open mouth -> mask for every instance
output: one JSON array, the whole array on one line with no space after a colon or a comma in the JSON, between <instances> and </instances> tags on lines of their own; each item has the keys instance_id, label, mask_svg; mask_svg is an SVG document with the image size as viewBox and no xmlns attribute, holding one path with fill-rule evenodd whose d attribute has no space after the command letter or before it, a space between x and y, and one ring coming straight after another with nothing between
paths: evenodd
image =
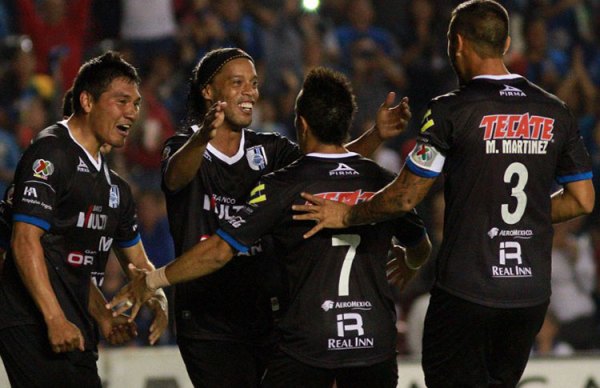
<instances>
[{"instance_id":1,"label":"open mouth","mask_svg":"<svg viewBox=\"0 0 600 388\"><path fill-rule=\"evenodd\" d=\"M253 105L255 105L251 102L243 102L238 105L243 112L246 113L251 114L253 109Z\"/></svg>"},{"instance_id":2,"label":"open mouth","mask_svg":"<svg viewBox=\"0 0 600 388\"><path fill-rule=\"evenodd\" d=\"M119 124L121 125L117 125L117 130L118 128L119 133L125 136L129 135L128 134L128 132L131 127L131 125L127 124Z\"/></svg>"}]
</instances>

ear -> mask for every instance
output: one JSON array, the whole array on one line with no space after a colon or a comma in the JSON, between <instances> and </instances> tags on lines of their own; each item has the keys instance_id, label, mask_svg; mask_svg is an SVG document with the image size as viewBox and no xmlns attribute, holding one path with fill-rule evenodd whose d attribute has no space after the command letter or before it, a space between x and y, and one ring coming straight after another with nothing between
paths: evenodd
<instances>
[{"instance_id":1,"label":"ear","mask_svg":"<svg viewBox=\"0 0 600 388\"><path fill-rule=\"evenodd\" d=\"M463 51L464 49L465 44L465 40L461 34L457 33L456 36L456 51L457 55Z\"/></svg>"},{"instance_id":2,"label":"ear","mask_svg":"<svg viewBox=\"0 0 600 388\"><path fill-rule=\"evenodd\" d=\"M510 47L511 42L511 38L509 35L506 40L504 49L503 54L504 56L507 53Z\"/></svg>"},{"instance_id":3,"label":"ear","mask_svg":"<svg viewBox=\"0 0 600 388\"><path fill-rule=\"evenodd\" d=\"M212 101L213 99L213 91L209 84L207 85L201 90L201 94L204 99Z\"/></svg>"},{"instance_id":4,"label":"ear","mask_svg":"<svg viewBox=\"0 0 600 388\"><path fill-rule=\"evenodd\" d=\"M80 104L82 108L85 113L89 113L90 112L92 108L94 103L94 99L92 95L88 92L84 91L80 94L79 98Z\"/></svg>"},{"instance_id":5,"label":"ear","mask_svg":"<svg viewBox=\"0 0 600 388\"><path fill-rule=\"evenodd\" d=\"M305 135L309 128L309 126L306 120L303 116L299 116L299 129L302 134Z\"/></svg>"}]
</instances>

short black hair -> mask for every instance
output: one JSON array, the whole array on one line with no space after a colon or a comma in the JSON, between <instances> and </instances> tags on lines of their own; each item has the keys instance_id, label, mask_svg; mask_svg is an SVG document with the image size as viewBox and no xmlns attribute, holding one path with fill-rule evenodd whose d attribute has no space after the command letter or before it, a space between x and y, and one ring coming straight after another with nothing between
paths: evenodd
<instances>
[{"instance_id":1,"label":"short black hair","mask_svg":"<svg viewBox=\"0 0 600 388\"><path fill-rule=\"evenodd\" d=\"M296 114L303 117L307 122L316 138L326 144L342 145L348 138L349 130L357 107L355 97L350 83L346 76L339 72L325 67L316 67L306 75L301 92L296 103Z\"/></svg>"},{"instance_id":2,"label":"short black hair","mask_svg":"<svg viewBox=\"0 0 600 388\"><path fill-rule=\"evenodd\" d=\"M69 88L65 93L63 97L62 104L62 118L66 118L72 115L73 111L73 88Z\"/></svg>"},{"instance_id":3,"label":"short black hair","mask_svg":"<svg viewBox=\"0 0 600 388\"><path fill-rule=\"evenodd\" d=\"M192 71L187 101L187 116L185 122L186 126L192 126L196 121L202 120L207 111L206 104L202 95L202 91L205 86L211 82L214 78L229 61L240 58L245 58L254 63L254 59L244 51L238 48L221 48L212 50L205 54Z\"/></svg>"},{"instance_id":4,"label":"short black hair","mask_svg":"<svg viewBox=\"0 0 600 388\"><path fill-rule=\"evenodd\" d=\"M79 97L83 91L90 93L95 100L99 99L102 93L106 91L113 80L123 77L129 80L139 86L141 81L136 68L124 60L119 53L112 51L108 51L102 55L89 60L81 66L73 84L73 95L72 102L74 114L78 114L83 112Z\"/></svg>"},{"instance_id":5,"label":"short black hair","mask_svg":"<svg viewBox=\"0 0 600 388\"><path fill-rule=\"evenodd\" d=\"M448 38L455 43L456 35L460 34L471 41L475 47L475 51L483 58L498 57L502 57L504 53L506 41L509 34L509 18L508 13L504 7L494 0L469 0L458 5L453 11L448 33Z\"/></svg>"}]
</instances>

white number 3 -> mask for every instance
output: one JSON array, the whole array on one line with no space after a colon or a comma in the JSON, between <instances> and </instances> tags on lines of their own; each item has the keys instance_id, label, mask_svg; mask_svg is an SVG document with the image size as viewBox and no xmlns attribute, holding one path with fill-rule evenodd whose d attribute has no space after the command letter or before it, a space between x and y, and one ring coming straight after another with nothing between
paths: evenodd
<instances>
[{"instance_id":1,"label":"white number 3","mask_svg":"<svg viewBox=\"0 0 600 388\"><path fill-rule=\"evenodd\" d=\"M511 182L512 177L516 174L518 178L517 181L516 186L512 188L511 195L516 198L517 204L514 212L510 212L508 204L501 204L501 212L503 221L511 225L515 224L520 221L525 211L527 201L527 197L524 191L525 186L528 180L528 170L522 163L516 162L508 166L504 175L504 182L508 184Z\"/></svg>"}]
</instances>

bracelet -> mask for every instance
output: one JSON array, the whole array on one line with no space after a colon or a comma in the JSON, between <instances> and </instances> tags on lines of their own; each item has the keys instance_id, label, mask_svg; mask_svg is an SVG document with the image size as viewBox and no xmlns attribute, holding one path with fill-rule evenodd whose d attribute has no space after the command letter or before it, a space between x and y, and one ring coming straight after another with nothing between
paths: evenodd
<instances>
[{"instance_id":1,"label":"bracelet","mask_svg":"<svg viewBox=\"0 0 600 388\"><path fill-rule=\"evenodd\" d=\"M408 255L405 254L404 259L405 265L411 270L417 270L421 268L422 264L415 267L410 264L409 265L408 259Z\"/></svg>"},{"instance_id":2,"label":"bracelet","mask_svg":"<svg viewBox=\"0 0 600 388\"><path fill-rule=\"evenodd\" d=\"M158 269L147 273L146 278L146 287L153 292L160 288L171 285L167 278L165 271L166 267L162 267Z\"/></svg>"}]
</instances>

